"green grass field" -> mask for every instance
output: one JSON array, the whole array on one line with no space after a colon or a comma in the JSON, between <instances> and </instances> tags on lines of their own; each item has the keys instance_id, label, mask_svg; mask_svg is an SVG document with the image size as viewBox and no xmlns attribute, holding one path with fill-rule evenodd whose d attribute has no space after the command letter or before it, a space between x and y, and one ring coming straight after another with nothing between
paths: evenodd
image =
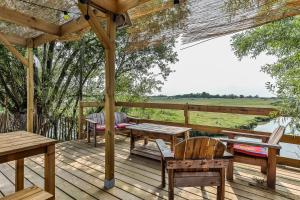
<instances>
[{"instance_id":1,"label":"green grass field","mask_svg":"<svg viewBox=\"0 0 300 200\"><path fill-rule=\"evenodd\" d=\"M222 127L233 128L250 128L266 118L263 117L259 116L261 117L250 115L230 114L224 113L194 112L190 112L190 123L193 124L206 125ZM155 98L150 99L150 102L163 103L178 103L183 104L187 103L192 104L206 105L229 106L257 107L266 108L275 106L277 100L273 99L252 98L250 99L245 98L241 99L215 99L193 98L190 99L186 98L177 99L163 98L159 98L155 97ZM156 109L129 109L128 114L132 116L149 119L167 121L184 123L184 116L183 111Z\"/></svg>"}]
</instances>

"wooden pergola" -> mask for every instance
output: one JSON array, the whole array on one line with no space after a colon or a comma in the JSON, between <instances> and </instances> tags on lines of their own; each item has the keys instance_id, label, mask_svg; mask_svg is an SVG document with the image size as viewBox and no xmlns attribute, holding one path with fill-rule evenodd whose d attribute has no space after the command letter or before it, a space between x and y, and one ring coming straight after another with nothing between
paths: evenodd
<instances>
[{"instance_id":1,"label":"wooden pergola","mask_svg":"<svg viewBox=\"0 0 300 200\"><path fill-rule=\"evenodd\" d=\"M0 21L37 31L37 33L30 37L23 37L12 32L0 30L0 42L26 67L27 73L27 131L32 132L33 128L34 104L34 83L33 76L34 72L33 63L33 49L43 44L53 41L62 41L71 40L75 38L79 39L83 32L90 29L94 32L105 48L105 116L106 120L105 139L105 179L104 184L105 188L110 188L115 185L114 172L114 162L115 158L114 149L114 137L115 133L114 124L115 96L115 47L116 32L118 20L118 16L125 14L130 10L147 2L151 2L153 0L78 0L78 7L80 11L80 16L65 23L59 24L42 19L24 12L20 9L14 9L3 6L0 2ZM260 25L272 21L300 14L296 8L300 8L298 0L290 0L282 8L291 8L291 10L282 14L269 16L269 11L264 15L258 16L260 20L256 20L256 18L250 19L249 23L245 23L245 18L240 18L239 22L246 24L245 27L232 27L226 32L222 29L216 28L219 24L209 27L214 30L219 30L225 34L231 33ZM191 41L201 39L208 37L219 36L223 34L218 32L211 35L207 35L205 29L201 28L202 23L199 23L199 37L191 37ZM173 5L173 1L169 1L168 5L155 8L148 6L148 12L158 12ZM27 56L22 55L15 47L15 45L21 46L27 48ZM264 16L268 16L266 20L261 20ZM197 5L198 1L193 1L196 5L201 6L202 4ZM275 10L273 14L279 13ZM201 12L198 17L202 17ZM191 25L196 25L193 21ZM220 22L213 16L211 17ZM195 29L193 31L187 30L192 33ZM222 25L229 26L228 24ZM221 0L215 0L220 2Z\"/></svg>"},{"instance_id":2,"label":"wooden pergola","mask_svg":"<svg viewBox=\"0 0 300 200\"><path fill-rule=\"evenodd\" d=\"M117 23L116 19L119 14L125 13L130 9L149 1L150 0L79 0L78 7L81 12L81 16L77 18L61 25L54 24L42 19L5 7L0 7L0 20L33 29L44 33L35 37L29 38L25 38L9 33L0 33L0 42L26 67L27 73L27 132L33 132L34 100L34 81L33 76L34 72L33 63L33 48L52 41L67 40L81 33L90 28L94 32L105 48L105 108L106 125L105 138L105 177L104 188L110 188L115 185L114 172L114 137L115 133L114 124L115 96L114 92L115 90L115 43ZM13 45L18 45L23 47L27 47L27 57L23 56ZM99 16L106 21L106 26L102 26L98 18Z\"/></svg>"}]
</instances>

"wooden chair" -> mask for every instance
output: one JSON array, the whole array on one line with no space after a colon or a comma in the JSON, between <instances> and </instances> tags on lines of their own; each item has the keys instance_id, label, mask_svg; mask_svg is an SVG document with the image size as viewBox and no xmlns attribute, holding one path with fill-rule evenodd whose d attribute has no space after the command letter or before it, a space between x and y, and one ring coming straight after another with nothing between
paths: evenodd
<instances>
[{"instance_id":1,"label":"wooden chair","mask_svg":"<svg viewBox=\"0 0 300 200\"><path fill-rule=\"evenodd\" d=\"M96 147L97 142L96 140L96 136L99 135L104 135L105 131L105 117L104 112L99 112L101 113L94 113L87 116L85 120L86 121L86 125L87 137L88 143L90 143L90 138L91 134L90 133L92 132L94 139L94 146ZM129 117L124 113L120 112L115 112L115 126L116 134L119 134L128 136L131 132L125 127L135 124L135 121L139 120L134 118Z\"/></svg>"},{"instance_id":2,"label":"wooden chair","mask_svg":"<svg viewBox=\"0 0 300 200\"><path fill-rule=\"evenodd\" d=\"M217 186L217 199L219 200L224 199L225 191L225 170L232 156L225 152L226 146L218 140L206 137L195 137L183 141L175 145L175 151L173 152L167 147L163 140L159 139L156 140L157 145L161 153L161 159L162 187L165 187L165 171L167 168L169 186L168 188L170 200L174 199L174 187L182 187L205 186Z\"/></svg>"},{"instance_id":3,"label":"wooden chair","mask_svg":"<svg viewBox=\"0 0 300 200\"><path fill-rule=\"evenodd\" d=\"M267 175L267 187L274 189L276 184L276 157L280 150L281 146L278 144L286 128L280 125L270 136L264 135L258 135L249 133L245 133L228 131L222 131L223 134L227 135L230 139L221 139L221 141L227 142L227 151L234 155L233 160L229 164L227 170L227 180L233 180L233 162L237 162L254 165L261 166L261 172ZM252 138L257 138L262 140L262 142L248 141L239 140L233 139L237 136Z\"/></svg>"}]
</instances>

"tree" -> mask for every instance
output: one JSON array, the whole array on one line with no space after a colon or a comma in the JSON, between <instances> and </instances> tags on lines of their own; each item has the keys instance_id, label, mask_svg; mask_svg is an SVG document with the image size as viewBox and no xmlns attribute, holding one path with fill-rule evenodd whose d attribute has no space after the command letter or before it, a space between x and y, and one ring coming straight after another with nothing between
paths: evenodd
<instances>
[{"instance_id":1,"label":"tree","mask_svg":"<svg viewBox=\"0 0 300 200\"><path fill-rule=\"evenodd\" d=\"M41 47L34 49L35 61L35 101L37 113L55 126L57 121L61 116L66 115L71 116L75 119L76 114L79 101L83 98L87 100L95 99L99 100L103 100L104 83L104 50L94 33L89 32L84 35L80 41L67 42L63 43L57 42L52 42ZM178 8L174 9L163 9L157 15L150 12L146 12L142 16L133 18L133 26L125 29L118 30L117 34L116 49L116 100L123 100L130 101L147 98L147 96L156 90L160 90L163 83L172 71L169 65L177 61L177 53L174 52L175 40L173 36L167 38L160 35L171 27L177 27L181 20L187 15ZM8 109L11 113L26 113L26 85L25 81L26 73L23 66L0 44L0 69L2 77L0 77L0 103L3 107L7 98L9 102ZM25 49L20 49L24 55Z\"/></svg>"},{"instance_id":2,"label":"tree","mask_svg":"<svg viewBox=\"0 0 300 200\"><path fill-rule=\"evenodd\" d=\"M299 128L300 118L300 47L299 49L300 41L300 17L292 17L290 18L270 23L254 29L237 34L232 37L232 46L237 57L241 59L246 56L250 56L254 58L264 53L273 56L277 58L276 62L267 64L262 67L262 71L270 75L275 81L275 83L267 83L267 88L275 94L282 100L281 105L281 112L283 115L292 117L291 125L295 128Z\"/></svg>"},{"instance_id":3,"label":"tree","mask_svg":"<svg viewBox=\"0 0 300 200\"><path fill-rule=\"evenodd\" d=\"M75 117L79 101L83 96L89 99L102 99L104 86L104 50L93 33L87 33L80 41L61 43L53 42L42 46L34 50L35 58L35 98L37 113L54 125L59 118L64 115ZM164 81L172 71L168 64L177 62L177 54L174 50L175 41L171 40L147 47L140 48L139 50L132 51L127 48L131 45L130 40L130 35L125 29L119 31L117 37L116 70L116 92L117 100L132 100L145 97L147 93L150 94L155 90L159 90ZM24 114L26 111L26 72L24 67L2 46L0 46L0 103L4 107L6 97L9 103L7 107L10 112L16 114ZM20 49L24 53L25 50Z\"/></svg>"}]
</instances>

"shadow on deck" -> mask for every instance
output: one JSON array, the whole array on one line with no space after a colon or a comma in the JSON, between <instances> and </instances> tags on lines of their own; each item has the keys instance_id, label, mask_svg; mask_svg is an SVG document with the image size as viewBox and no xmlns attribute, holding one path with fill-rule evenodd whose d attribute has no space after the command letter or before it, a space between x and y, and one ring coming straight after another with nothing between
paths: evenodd
<instances>
[{"instance_id":1,"label":"shadow on deck","mask_svg":"<svg viewBox=\"0 0 300 200\"><path fill-rule=\"evenodd\" d=\"M109 190L103 190L104 172L104 143L100 143L96 148L84 141L74 141L57 144L56 167L56 199L60 200L69 199L106 199L127 199L131 200L138 199L168 199L167 187L163 189L160 188L160 163L156 161L135 156L129 156L129 143L128 139L119 137L116 141L115 150L116 148L116 161L115 165L116 187ZM248 184L256 179L262 179L262 175L259 168L243 164L235 164L234 178L234 182L226 182L226 199L251 199L255 200L260 199L282 200L287 199L300 199L300 170L279 167L277 171L277 181L276 190L269 190L259 186L255 186ZM43 188L43 158L40 156L25 159L26 168L25 169L25 188L34 184ZM202 189L199 187L190 187L188 188L179 188L175 189L175 199L216 199L216 189L213 187L206 187ZM14 192L14 163L0 164L0 197Z\"/></svg>"}]
</instances>

